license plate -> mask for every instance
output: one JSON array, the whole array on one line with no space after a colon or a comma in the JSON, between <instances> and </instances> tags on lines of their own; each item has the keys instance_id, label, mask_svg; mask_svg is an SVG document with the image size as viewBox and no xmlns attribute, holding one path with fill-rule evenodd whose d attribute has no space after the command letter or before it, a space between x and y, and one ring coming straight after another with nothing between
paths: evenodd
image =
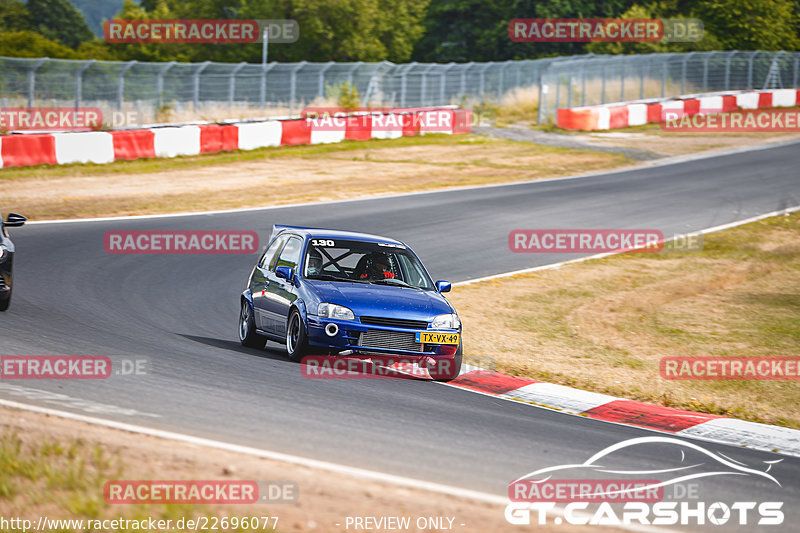
<instances>
[{"instance_id":1,"label":"license plate","mask_svg":"<svg viewBox=\"0 0 800 533\"><path fill-rule=\"evenodd\" d=\"M415 342L426 344L434 344L455 345L459 345L460 334L456 333L440 332L426 332L416 332Z\"/></svg>"}]
</instances>

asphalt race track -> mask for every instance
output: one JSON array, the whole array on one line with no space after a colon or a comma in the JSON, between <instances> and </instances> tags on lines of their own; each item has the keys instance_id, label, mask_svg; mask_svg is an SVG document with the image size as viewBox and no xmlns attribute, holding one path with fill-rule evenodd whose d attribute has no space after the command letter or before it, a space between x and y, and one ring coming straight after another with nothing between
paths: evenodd
<instances>
[{"instance_id":1,"label":"asphalt race track","mask_svg":"<svg viewBox=\"0 0 800 533\"><path fill-rule=\"evenodd\" d=\"M9 312L0 314L0 355L108 355L115 359L147 359L149 374L87 381L0 381L0 398L39 405L501 495L510 481L539 468L581 462L608 445L654 432L601 422L498 399L426 381L402 380L309 380L278 351L245 349L239 345L236 330L238 300L256 255L110 255L103 250L103 234L110 230L256 230L264 243L274 223L328 227L376 233L398 238L412 246L436 279L463 280L564 260L576 255L514 254L508 250L508 233L514 229L553 228L656 228L666 235L711 227L800 204L800 143L724 156L589 177L314 205L195 216L30 225L12 230L16 245L14 298ZM800 458L786 457L770 471L783 486L743 475L702 479L703 499L709 501L784 500L785 531L800 519ZM695 441L758 469L762 461L781 458L775 454ZM93 403L20 397L15 386L50 391ZM630 468L670 467L660 455L630 455Z\"/></svg>"}]
</instances>

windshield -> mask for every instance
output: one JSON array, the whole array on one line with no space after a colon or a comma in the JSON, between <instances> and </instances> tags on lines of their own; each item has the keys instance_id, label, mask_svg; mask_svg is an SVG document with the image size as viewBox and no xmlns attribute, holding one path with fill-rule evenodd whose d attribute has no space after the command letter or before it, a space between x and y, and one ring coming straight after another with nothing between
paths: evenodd
<instances>
[{"instance_id":1,"label":"windshield","mask_svg":"<svg viewBox=\"0 0 800 533\"><path fill-rule=\"evenodd\" d=\"M312 239L308 245L304 259L304 278L331 281L380 284L410 287L427 290L433 290L433 283L420 262L404 245L333 239Z\"/></svg>"}]
</instances>

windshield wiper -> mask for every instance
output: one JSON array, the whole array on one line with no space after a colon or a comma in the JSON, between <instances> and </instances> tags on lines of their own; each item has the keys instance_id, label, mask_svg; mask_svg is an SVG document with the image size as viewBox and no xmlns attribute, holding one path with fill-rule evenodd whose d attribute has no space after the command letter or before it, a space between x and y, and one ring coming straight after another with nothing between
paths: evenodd
<instances>
[{"instance_id":1,"label":"windshield wiper","mask_svg":"<svg viewBox=\"0 0 800 533\"><path fill-rule=\"evenodd\" d=\"M314 277L310 277L307 279L314 280L318 280L335 281L344 282L359 283L363 284L366 283L365 281L355 280L347 278L342 278L328 274L321 274Z\"/></svg>"},{"instance_id":2,"label":"windshield wiper","mask_svg":"<svg viewBox=\"0 0 800 533\"><path fill-rule=\"evenodd\" d=\"M373 280L369 283L376 284L383 284L383 283L391 285L396 284L400 284L396 286L398 286L411 288L419 290L423 288L415 286L409 284L401 280L393 278L388 278L384 279Z\"/></svg>"}]
</instances>

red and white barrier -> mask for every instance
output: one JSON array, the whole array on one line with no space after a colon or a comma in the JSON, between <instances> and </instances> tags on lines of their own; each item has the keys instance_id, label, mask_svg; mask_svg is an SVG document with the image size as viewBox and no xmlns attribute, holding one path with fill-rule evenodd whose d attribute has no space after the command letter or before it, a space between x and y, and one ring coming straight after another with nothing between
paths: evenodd
<instances>
[{"instance_id":1,"label":"red and white barrier","mask_svg":"<svg viewBox=\"0 0 800 533\"><path fill-rule=\"evenodd\" d=\"M719 93L653 101L641 101L604 105L557 109L556 124L563 129L589 131L604 130L662 122L667 113L676 114L680 117L732 111L737 108L746 109L754 109L780 107L794 107L800 105L800 90L792 89L778 89L765 91L747 91L735 93Z\"/></svg>"},{"instance_id":2,"label":"red and white barrier","mask_svg":"<svg viewBox=\"0 0 800 533\"><path fill-rule=\"evenodd\" d=\"M360 121L357 126L337 129L318 125L313 119L290 119L224 124L205 124L173 125L134 130L122 130L106 132L73 132L0 135L0 168L46 164L93 163L102 164L120 160L131 160L141 158L188 156L222 151L249 150L265 147L330 143L337 143L346 140L390 139L433 132L451 134L471 132L471 115L470 110L445 108L397 109L389 113L372 113L367 121Z\"/></svg>"}]
</instances>

